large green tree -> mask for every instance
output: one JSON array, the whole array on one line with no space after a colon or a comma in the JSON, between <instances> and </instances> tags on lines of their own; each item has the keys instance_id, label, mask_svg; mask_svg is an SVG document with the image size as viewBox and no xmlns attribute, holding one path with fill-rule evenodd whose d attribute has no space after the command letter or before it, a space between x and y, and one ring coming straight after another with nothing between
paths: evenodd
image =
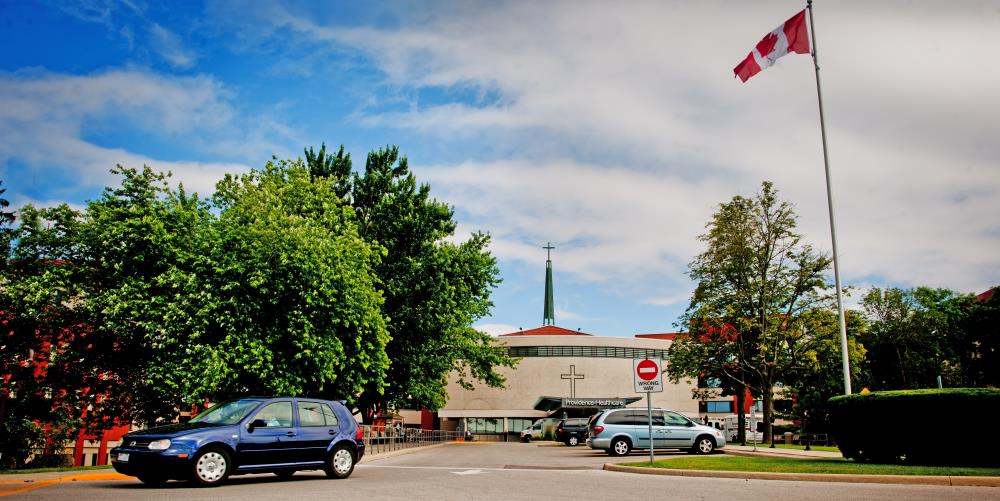
<instances>
[{"instance_id":1,"label":"large green tree","mask_svg":"<svg viewBox=\"0 0 1000 501\"><path fill-rule=\"evenodd\" d=\"M496 388L505 382L495 368L499 366L513 366L514 361L497 348L491 337L470 327L476 320L486 315L491 307L490 293L499 282L497 263L488 250L489 236L477 232L467 240L454 243L456 224L452 207L431 197L429 184L419 184L409 169L406 157L399 155L398 147L387 147L368 153L363 173L352 173L345 197L352 207L362 238L382 249L383 257L374 268L379 287L385 299L382 309L391 338L385 349L391 362L384 389L375 384L367 384L358 401L366 419L391 408L419 408L438 409L446 403L446 380L453 372L462 386L469 387L475 380ZM306 152L312 173L333 172L332 179L339 186L344 182L345 162L350 163L342 148L327 162L339 167L320 166L322 156Z\"/></svg>"},{"instance_id":2,"label":"large green tree","mask_svg":"<svg viewBox=\"0 0 1000 501\"><path fill-rule=\"evenodd\" d=\"M385 350L389 337L381 309L383 299L377 289L373 268L379 261L378 251L359 236L352 212L337 196L335 181L324 178L313 179L302 162L269 162L263 170L239 177L230 176L219 183L214 202L221 211L217 228L217 246L212 255L215 268L212 287L220 295L210 314L219 323L211 328L218 334L211 341L210 357L218 366L218 380L210 383L229 395L253 392L300 395L305 394L355 401L355 397L365 388L382 389L388 362Z\"/></svg>"},{"instance_id":3,"label":"large green tree","mask_svg":"<svg viewBox=\"0 0 1000 501\"><path fill-rule=\"evenodd\" d=\"M802 313L830 302L824 275L830 264L830 259L801 242L802 238L796 231L796 216L789 202L780 201L771 182L763 182L761 191L751 198L737 196L719 206L700 239L707 247L689 266L689 276L698 283L680 326L690 329L688 335L680 336L671 347L671 372L696 377L706 366L747 387L763 401L764 434L769 441L773 407L773 388L793 371L808 364L820 339L803 330L800 320Z\"/></svg>"},{"instance_id":4,"label":"large green tree","mask_svg":"<svg viewBox=\"0 0 1000 501\"><path fill-rule=\"evenodd\" d=\"M968 314L963 325L964 334L962 349L962 363L963 385L973 387L1000 387L1000 285L970 301L968 307Z\"/></svg>"},{"instance_id":5,"label":"large green tree","mask_svg":"<svg viewBox=\"0 0 1000 501\"><path fill-rule=\"evenodd\" d=\"M800 359L801 363L791 369L782 379L785 392L793 397L794 403L784 417L801 422L803 433L823 433L831 431L828 401L831 397L843 395L843 378L839 324L836 311L824 308L814 308L803 312L797 320L800 332L814 340ZM859 385L868 380L865 368L866 348L861 342L867 331L867 322L859 312L848 310L845 315L848 335L848 348L852 381Z\"/></svg>"},{"instance_id":6,"label":"large green tree","mask_svg":"<svg viewBox=\"0 0 1000 501\"><path fill-rule=\"evenodd\" d=\"M863 309L872 324L867 342L871 346L869 360L873 389L883 390L927 388L936 387L938 375L945 386L972 386L986 382L977 376L979 364L983 352L979 348L984 342L989 343L989 337L976 336L971 313L983 311L983 304L974 300L973 296L944 289L918 287L911 289L887 288L870 290L863 299Z\"/></svg>"},{"instance_id":7,"label":"large green tree","mask_svg":"<svg viewBox=\"0 0 1000 501\"><path fill-rule=\"evenodd\" d=\"M21 467L31 452L42 452L40 459L50 458L82 426L99 426L106 424L99 419L107 403L96 398L110 383L100 371L92 369L104 356L104 348L94 338L83 313L73 305L79 303L81 279L78 268L73 263L78 254L79 214L65 205L42 210L27 204L19 210L19 225L11 229L10 236L16 244L0 272L0 424L0 450L4 467Z\"/></svg>"},{"instance_id":8,"label":"large green tree","mask_svg":"<svg viewBox=\"0 0 1000 501\"><path fill-rule=\"evenodd\" d=\"M365 387L381 387L388 361L384 349L388 338L380 308L382 299L375 287L372 268L379 255L358 235L351 208L343 206L332 182L313 180L303 164L270 161L263 170L223 179L211 204L170 185L168 176L145 169L118 168L113 171L122 181L88 206L71 241L74 254L62 260L68 265L54 269L72 271L66 300L47 302L63 305L86 326L95 350L78 364L114 384L94 412L147 424L170 417L194 404L247 394L319 395L350 400ZM31 238L19 239L15 254L30 250Z\"/></svg>"}]
</instances>

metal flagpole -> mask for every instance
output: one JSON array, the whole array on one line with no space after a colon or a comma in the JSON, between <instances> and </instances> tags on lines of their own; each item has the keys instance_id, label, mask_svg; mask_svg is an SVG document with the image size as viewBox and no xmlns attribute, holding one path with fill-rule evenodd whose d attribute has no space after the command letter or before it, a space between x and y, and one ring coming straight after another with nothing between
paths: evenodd
<instances>
[{"instance_id":1,"label":"metal flagpole","mask_svg":"<svg viewBox=\"0 0 1000 501\"><path fill-rule=\"evenodd\" d=\"M809 11L809 18L812 43L812 55L814 63L821 130L828 201L832 246L836 293L838 309L838 317L841 341L844 385L845 394L852 394L850 374L848 349L845 318L842 295L837 246L830 172L826 134L821 92L820 77L817 53L812 0L807 0L807 7Z\"/></svg>"}]
</instances>

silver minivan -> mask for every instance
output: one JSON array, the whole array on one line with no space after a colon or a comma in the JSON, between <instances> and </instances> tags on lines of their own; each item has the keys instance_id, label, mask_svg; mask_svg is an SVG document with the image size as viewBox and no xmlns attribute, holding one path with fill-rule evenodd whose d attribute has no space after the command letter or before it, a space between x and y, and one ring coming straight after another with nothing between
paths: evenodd
<instances>
[{"instance_id":1,"label":"silver minivan","mask_svg":"<svg viewBox=\"0 0 1000 501\"><path fill-rule=\"evenodd\" d=\"M647 409L632 408L604 410L593 416L588 425L589 435L586 442L590 448L605 450L609 455L616 456L628 455L633 449L649 449L651 444ZM676 412L663 409L652 409L652 448L657 449L680 449L699 454L707 454L724 447L726 440L723 432L715 428L701 425Z\"/></svg>"}]
</instances>

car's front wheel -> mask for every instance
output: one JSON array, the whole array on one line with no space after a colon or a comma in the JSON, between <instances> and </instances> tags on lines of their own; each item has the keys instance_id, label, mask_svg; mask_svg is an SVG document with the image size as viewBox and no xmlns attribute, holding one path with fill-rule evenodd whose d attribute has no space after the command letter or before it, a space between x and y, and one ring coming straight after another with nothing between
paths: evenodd
<instances>
[{"instance_id":1,"label":"car's front wheel","mask_svg":"<svg viewBox=\"0 0 1000 501\"><path fill-rule=\"evenodd\" d=\"M211 487L217 486L224 482L229 475L232 463L228 453L222 449L214 448L209 448L199 452L194 459L193 464L192 479L198 484L202 486Z\"/></svg>"},{"instance_id":2,"label":"car's front wheel","mask_svg":"<svg viewBox=\"0 0 1000 501\"><path fill-rule=\"evenodd\" d=\"M577 436L573 435L567 439L567 445L573 447L579 445L579 439Z\"/></svg>"},{"instance_id":3,"label":"car's front wheel","mask_svg":"<svg viewBox=\"0 0 1000 501\"><path fill-rule=\"evenodd\" d=\"M618 438L613 441L611 445L610 449L608 449L608 454L614 456L624 456L629 454L631 450L631 445L629 441L622 438Z\"/></svg>"},{"instance_id":4,"label":"car's front wheel","mask_svg":"<svg viewBox=\"0 0 1000 501\"><path fill-rule=\"evenodd\" d=\"M691 452L698 454L708 454L712 452L715 448L715 444L712 438L705 436L701 436L697 438Z\"/></svg>"},{"instance_id":5,"label":"car's front wheel","mask_svg":"<svg viewBox=\"0 0 1000 501\"><path fill-rule=\"evenodd\" d=\"M327 476L331 478L344 479L350 476L353 471L355 464L355 457L353 452L345 445L338 445L328 457L326 463L324 470Z\"/></svg>"}]
</instances>

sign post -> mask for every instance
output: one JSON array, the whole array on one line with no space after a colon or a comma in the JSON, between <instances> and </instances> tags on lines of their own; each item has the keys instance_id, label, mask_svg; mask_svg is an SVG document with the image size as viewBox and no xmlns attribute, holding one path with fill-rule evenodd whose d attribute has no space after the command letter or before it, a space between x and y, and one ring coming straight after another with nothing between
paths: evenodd
<instances>
[{"instance_id":1,"label":"sign post","mask_svg":"<svg viewBox=\"0 0 1000 501\"><path fill-rule=\"evenodd\" d=\"M654 463L654 444L652 426L652 415L651 392L663 392L662 373L660 362L648 359L634 359L633 364L634 368L633 371L635 391L638 393L646 393L647 407L647 414L649 438L649 447L650 463Z\"/></svg>"}]
</instances>

